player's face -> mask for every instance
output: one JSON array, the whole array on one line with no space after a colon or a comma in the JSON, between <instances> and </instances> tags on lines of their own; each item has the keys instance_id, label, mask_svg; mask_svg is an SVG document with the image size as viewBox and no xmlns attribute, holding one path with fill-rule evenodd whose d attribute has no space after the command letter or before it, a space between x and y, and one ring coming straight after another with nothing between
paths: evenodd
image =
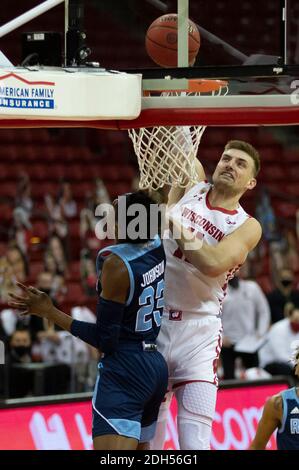
<instances>
[{"instance_id":1,"label":"player's face","mask_svg":"<svg viewBox=\"0 0 299 470\"><path fill-rule=\"evenodd\" d=\"M236 149L230 149L224 151L213 175L213 181L215 185L220 185L223 187L234 190L237 194L238 192L242 193L249 189L253 189L256 184L256 180L254 177L254 161L246 152Z\"/></svg>"}]
</instances>

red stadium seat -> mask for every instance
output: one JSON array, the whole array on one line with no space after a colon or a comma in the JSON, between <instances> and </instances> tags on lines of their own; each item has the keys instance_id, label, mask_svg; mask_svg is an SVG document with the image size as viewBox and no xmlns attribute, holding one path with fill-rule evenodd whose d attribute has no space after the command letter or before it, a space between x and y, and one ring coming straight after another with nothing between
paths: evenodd
<instances>
[{"instance_id":1,"label":"red stadium seat","mask_svg":"<svg viewBox=\"0 0 299 470\"><path fill-rule=\"evenodd\" d=\"M299 185L296 183L287 183L284 185L285 191L286 193L296 197L299 198ZM298 207L298 204L297 205Z\"/></svg>"},{"instance_id":2,"label":"red stadium seat","mask_svg":"<svg viewBox=\"0 0 299 470\"><path fill-rule=\"evenodd\" d=\"M69 270L68 279L73 282L80 282L81 278L80 267L80 261L72 261L69 266Z\"/></svg>"},{"instance_id":3,"label":"red stadium seat","mask_svg":"<svg viewBox=\"0 0 299 470\"><path fill-rule=\"evenodd\" d=\"M271 281L268 274L263 276L259 276L256 280L256 281L265 293L269 293L273 288L272 282Z\"/></svg>"},{"instance_id":4,"label":"red stadium seat","mask_svg":"<svg viewBox=\"0 0 299 470\"><path fill-rule=\"evenodd\" d=\"M0 204L0 219L3 223L4 221L8 222L12 222L13 218L13 209L12 205L6 204Z\"/></svg>"},{"instance_id":5,"label":"red stadium seat","mask_svg":"<svg viewBox=\"0 0 299 470\"><path fill-rule=\"evenodd\" d=\"M0 167L0 181L7 181L7 179L11 179L9 177L9 173L10 167L9 165L1 164Z\"/></svg>"},{"instance_id":6,"label":"red stadium seat","mask_svg":"<svg viewBox=\"0 0 299 470\"><path fill-rule=\"evenodd\" d=\"M46 241L48 238L49 232L48 228L48 224L45 222L34 222L33 225L32 232L32 236L37 237L39 237L42 241Z\"/></svg>"},{"instance_id":7,"label":"red stadium seat","mask_svg":"<svg viewBox=\"0 0 299 470\"><path fill-rule=\"evenodd\" d=\"M276 204L275 205L275 211L278 216L285 218L294 218L296 217L296 213L298 209L296 204L294 204L286 202L280 202Z\"/></svg>"},{"instance_id":8,"label":"red stadium seat","mask_svg":"<svg viewBox=\"0 0 299 470\"><path fill-rule=\"evenodd\" d=\"M67 293L64 300L67 301L72 301L73 305L80 305L84 304L85 298L85 296L80 282L67 282Z\"/></svg>"},{"instance_id":9,"label":"red stadium seat","mask_svg":"<svg viewBox=\"0 0 299 470\"><path fill-rule=\"evenodd\" d=\"M49 167L45 165L41 164L32 164L28 173L32 181L33 180L45 180L49 179Z\"/></svg>"},{"instance_id":10,"label":"red stadium seat","mask_svg":"<svg viewBox=\"0 0 299 470\"><path fill-rule=\"evenodd\" d=\"M269 166L267 164L263 165L262 165L260 174L258 175L259 179L263 179L263 181L268 181L272 182L274 180L283 180L287 178L287 171L286 167L277 164L273 164Z\"/></svg>"},{"instance_id":11,"label":"red stadium seat","mask_svg":"<svg viewBox=\"0 0 299 470\"><path fill-rule=\"evenodd\" d=\"M0 198L15 198L16 194L16 187L14 183L3 183L1 184L0 185Z\"/></svg>"},{"instance_id":12,"label":"red stadium seat","mask_svg":"<svg viewBox=\"0 0 299 470\"><path fill-rule=\"evenodd\" d=\"M40 261L36 261L32 262L32 260L29 265L29 272L30 278L34 279L36 282L37 277L40 273L44 271L44 263Z\"/></svg>"},{"instance_id":13,"label":"red stadium seat","mask_svg":"<svg viewBox=\"0 0 299 470\"><path fill-rule=\"evenodd\" d=\"M69 234L71 238L79 238L80 236L80 222L78 219L74 220L74 219L68 221L69 230Z\"/></svg>"}]
</instances>

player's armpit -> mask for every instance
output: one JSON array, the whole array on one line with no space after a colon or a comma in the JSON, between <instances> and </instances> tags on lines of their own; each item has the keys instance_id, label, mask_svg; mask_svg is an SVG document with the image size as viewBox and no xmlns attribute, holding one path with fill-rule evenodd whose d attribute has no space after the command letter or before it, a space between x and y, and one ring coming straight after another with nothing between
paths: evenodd
<instances>
[{"instance_id":1,"label":"player's armpit","mask_svg":"<svg viewBox=\"0 0 299 470\"><path fill-rule=\"evenodd\" d=\"M122 259L114 254L110 254L105 260L102 268L100 281L102 288L101 297L107 300L112 300L121 303L125 303L127 299L130 287L130 283L129 274L126 266Z\"/></svg>"},{"instance_id":2,"label":"player's armpit","mask_svg":"<svg viewBox=\"0 0 299 470\"><path fill-rule=\"evenodd\" d=\"M184 252L187 259L204 274L211 277L216 277L233 268L244 263L248 254L257 244L260 239L262 232L260 224L256 219L250 218L230 235L226 237L215 246L210 246L203 242L202 246L197 247L199 244L198 239L194 238L194 249L192 246L192 241L190 241L190 232L186 233L186 229L182 229L182 235L180 239L176 239L177 243Z\"/></svg>"},{"instance_id":3,"label":"player's armpit","mask_svg":"<svg viewBox=\"0 0 299 470\"><path fill-rule=\"evenodd\" d=\"M276 395L268 399L264 407L262 417L258 425L257 431L252 443L249 450L264 450L273 432L281 425L282 415L282 399L280 395Z\"/></svg>"}]
</instances>

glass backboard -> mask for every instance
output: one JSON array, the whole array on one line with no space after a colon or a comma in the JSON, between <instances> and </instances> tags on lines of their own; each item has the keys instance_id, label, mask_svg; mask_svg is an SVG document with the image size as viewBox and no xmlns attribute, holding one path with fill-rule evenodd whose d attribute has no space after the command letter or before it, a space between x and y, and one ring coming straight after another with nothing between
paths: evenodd
<instances>
[{"instance_id":1,"label":"glass backboard","mask_svg":"<svg viewBox=\"0 0 299 470\"><path fill-rule=\"evenodd\" d=\"M204 0L189 0L189 16L198 26L201 36L201 46L195 64L196 66L255 65L277 64L280 57L282 62L292 65L299 64L299 3L295 0L243 0L215 0L211 3ZM147 29L156 18L167 13L176 13L178 9L178 0L86 0L82 2L85 10L84 26L87 36L86 42L91 51L88 61L98 61L102 67L109 69L150 68L157 67L147 54L145 48L145 37ZM15 65L22 63L21 36L24 31L64 31L64 5L62 4L0 39L0 48ZM15 0L3 0L1 11L1 25L42 2L37 0L29 0L22 2Z\"/></svg>"}]
</instances>

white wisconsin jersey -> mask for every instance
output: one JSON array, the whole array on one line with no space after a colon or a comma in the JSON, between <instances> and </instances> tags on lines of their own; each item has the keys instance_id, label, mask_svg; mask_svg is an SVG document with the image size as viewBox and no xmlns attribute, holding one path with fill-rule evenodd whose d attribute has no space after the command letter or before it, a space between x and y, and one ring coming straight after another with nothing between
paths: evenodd
<instances>
[{"instance_id":1,"label":"white wisconsin jersey","mask_svg":"<svg viewBox=\"0 0 299 470\"><path fill-rule=\"evenodd\" d=\"M166 231L164 239L164 246L167 259L165 281L165 311L178 311L217 316L221 314L222 302L226 294L228 280L232 278L241 265L214 278L204 275L187 260L170 232ZM208 197L212 185L205 181L197 184L189 191L182 198L171 210L171 215L187 228L189 228L209 245L215 245L243 224L250 217L240 206L235 210L231 211L211 206Z\"/></svg>"}]
</instances>

